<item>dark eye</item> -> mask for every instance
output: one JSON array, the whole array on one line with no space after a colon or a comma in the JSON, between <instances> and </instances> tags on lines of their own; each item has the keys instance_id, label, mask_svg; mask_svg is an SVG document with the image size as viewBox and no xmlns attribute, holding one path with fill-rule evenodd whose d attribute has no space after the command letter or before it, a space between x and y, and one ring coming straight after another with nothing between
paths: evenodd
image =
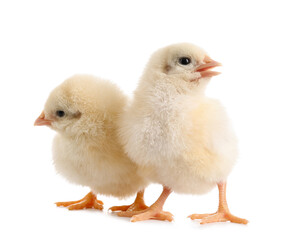
<instances>
[{"instance_id":1,"label":"dark eye","mask_svg":"<svg viewBox=\"0 0 286 240\"><path fill-rule=\"evenodd\" d=\"M187 57L183 57L179 58L179 63L182 65L187 65L191 63L191 59Z\"/></svg>"},{"instance_id":2,"label":"dark eye","mask_svg":"<svg viewBox=\"0 0 286 240\"><path fill-rule=\"evenodd\" d=\"M56 111L56 115L59 117L64 117L65 116L65 112L61 110L57 110L59 111Z\"/></svg>"}]
</instances>

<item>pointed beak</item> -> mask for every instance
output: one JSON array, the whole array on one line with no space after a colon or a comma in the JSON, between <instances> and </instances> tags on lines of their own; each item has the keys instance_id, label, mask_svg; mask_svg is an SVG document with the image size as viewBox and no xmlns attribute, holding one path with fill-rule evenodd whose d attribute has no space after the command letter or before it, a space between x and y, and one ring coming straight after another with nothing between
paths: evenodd
<instances>
[{"instance_id":1,"label":"pointed beak","mask_svg":"<svg viewBox=\"0 0 286 240\"><path fill-rule=\"evenodd\" d=\"M52 122L52 121L45 118L44 110L39 117L38 117L34 123L34 126L50 126Z\"/></svg>"},{"instance_id":2,"label":"pointed beak","mask_svg":"<svg viewBox=\"0 0 286 240\"><path fill-rule=\"evenodd\" d=\"M206 56L204 60L205 63L200 65L196 68L196 72L199 72L201 75L201 77L212 77L220 74L220 72L210 71L212 69L219 66L222 66L222 64L211 59L210 57Z\"/></svg>"}]
</instances>

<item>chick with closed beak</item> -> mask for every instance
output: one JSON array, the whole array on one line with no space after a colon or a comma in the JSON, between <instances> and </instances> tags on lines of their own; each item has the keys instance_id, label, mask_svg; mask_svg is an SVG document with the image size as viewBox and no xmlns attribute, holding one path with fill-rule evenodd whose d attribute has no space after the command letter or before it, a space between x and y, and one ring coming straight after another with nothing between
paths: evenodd
<instances>
[{"instance_id":1,"label":"chick with closed beak","mask_svg":"<svg viewBox=\"0 0 286 240\"><path fill-rule=\"evenodd\" d=\"M124 206L116 206L110 209L116 211L142 210L147 208L143 199L144 189L147 184L146 180L139 174L137 165L125 154L122 146L117 138L118 119L127 103L127 99L117 86L108 81L87 75L75 75L65 81L52 91L45 105L44 110L34 123L35 126L47 126L57 132L53 144L53 158L55 169L70 182L88 187L92 190L82 199L77 201L57 202L56 205L66 207L70 210L84 209L85 208L103 209L103 202L97 199L97 193L122 198L128 197L138 192L135 202L133 204Z\"/></svg>"}]
</instances>

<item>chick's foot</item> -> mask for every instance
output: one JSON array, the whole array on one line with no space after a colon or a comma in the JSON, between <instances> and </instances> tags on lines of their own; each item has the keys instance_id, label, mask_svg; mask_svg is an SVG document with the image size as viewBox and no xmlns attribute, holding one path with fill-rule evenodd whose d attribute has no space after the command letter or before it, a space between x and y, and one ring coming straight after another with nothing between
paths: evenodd
<instances>
[{"instance_id":1,"label":"chick's foot","mask_svg":"<svg viewBox=\"0 0 286 240\"><path fill-rule=\"evenodd\" d=\"M121 212L117 213L118 216L123 217L131 217L131 222L135 222L139 221L150 220L173 221L173 216L171 213L163 211L163 206L165 201L171 192L170 188L164 187L164 189L161 195L155 203L148 208L144 210L138 211L129 211Z\"/></svg>"},{"instance_id":2,"label":"chick's foot","mask_svg":"<svg viewBox=\"0 0 286 240\"><path fill-rule=\"evenodd\" d=\"M145 204L144 200L143 195L144 197L144 191L139 191L141 192L138 192L135 200L133 204L129 205L118 206L114 206L108 209L113 212L116 211L120 211L124 212L129 211L127 212L139 211L147 209L149 207Z\"/></svg>"},{"instance_id":3,"label":"chick's foot","mask_svg":"<svg viewBox=\"0 0 286 240\"><path fill-rule=\"evenodd\" d=\"M77 201L61 202L56 202L55 204L59 207L61 206L66 207L70 210L79 210L88 208L92 208L100 210L104 209L103 208L103 202L99 200L97 200L97 198L95 194L91 192L90 192L82 199Z\"/></svg>"},{"instance_id":4,"label":"chick's foot","mask_svg":"<svg viewBox=\"0 0 286 240\"><path fill-rule=\"evenodd\" d=\"M169 212L163 211L159 209L154 209L150 208L148 209L142 213L135 215L131 218L131 222L134 222L148 220L155 220L168 221L172 222L173 220L173 215Z\"/></svg>"},{"instance_id":5,"label":"chick's foot","mask_svg":"<svg viewBox=\"0 0 286 240\"><path fill-rule=\"evenodd\" d=\"M211 223L218 222L225 222L229 221L235 223L246 224L249 222L245 219L243 219L235 216L230 213L227 203L226 198L226 183L224 182L222 183L218 183L219 195L219 205L218 210L216 213L210 214L193 214L188 217L192 219L192 220L199 219L201 219L201 224Z\"/></svg>"},{"instance_id":6,"label":"chick's foot","mask_svg":"<svg viewBox=\"0 0 286 240\"><path fill-rule=\"evenodd\" d=\"M149 208L144 210L138 211L129 211L121 212L117 213L118 216L123 217L131 217L131 222L134 222L148 220L152 220L171 221L169 222L173 221L173 215L169 212L162 211L160 208L152 207L152 206Z\"/></svg>"},{"instance_id":7,"label":"chick's foot","mask_svg":"<svg viewBox=\"0 0 286 240\"><path fill-rule=\"evenodd\" d=\"M198 219L202 219L201 220L200 224L212 223L217 222L225 222L229 221L235 223L243 224L247 224L249 222L245 219L239 218L233 215L228 211L224 211L226 212L218 212L211 214L193 214L189 216L192 220Z\"/></svg>"}]
</instances>

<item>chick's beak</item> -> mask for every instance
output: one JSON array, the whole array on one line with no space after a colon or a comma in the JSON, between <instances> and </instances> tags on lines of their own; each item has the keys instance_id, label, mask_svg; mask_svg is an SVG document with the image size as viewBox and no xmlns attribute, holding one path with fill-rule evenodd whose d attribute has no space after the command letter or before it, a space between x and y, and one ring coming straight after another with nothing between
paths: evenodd
<instances>
[{"instance_id":1,"label":"chick's beak","mask_svg":"<svg viewBox=\"0 0 286 240\"><path fill-rule=\"evenodd\" d=\"M50 126L52 122L52 121L45 118L44 110L39 117L38 117L34 123L34 126Z\"/></svg>"},{"instance_id":2,"label":"chick's beak","mask_svg":"<svg viewBox=\"0 0 286 240\"><path fill-rule=\"evenodd\" d=\"M196 69L196 72L199 72L201 75L201 77L212 77L220 74L220 72L210 71L212 69L219 66L222 66L222 64L211 59L210 57L206 56L203 61L204 61L204 64L199 65Z\"/></svg>"}]
</instances>

